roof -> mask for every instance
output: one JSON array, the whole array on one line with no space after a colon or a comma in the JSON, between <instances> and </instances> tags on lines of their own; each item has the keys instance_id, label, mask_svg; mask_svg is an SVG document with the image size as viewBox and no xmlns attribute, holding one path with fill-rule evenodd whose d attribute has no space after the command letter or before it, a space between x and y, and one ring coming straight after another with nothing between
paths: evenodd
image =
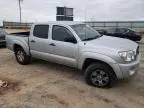
<instances>
[{"instance_id":1,"label":"roof","mask_svg":"<svg viewBox=\"0 0 144 108\"><path fill-rule=\"evenodd\" d=\"M85 24L81 22L66 21L49 21L51 22L39 23L34 23L37 24L57 24L70 25L81 24Z\"/></svg>"}]
</instances>

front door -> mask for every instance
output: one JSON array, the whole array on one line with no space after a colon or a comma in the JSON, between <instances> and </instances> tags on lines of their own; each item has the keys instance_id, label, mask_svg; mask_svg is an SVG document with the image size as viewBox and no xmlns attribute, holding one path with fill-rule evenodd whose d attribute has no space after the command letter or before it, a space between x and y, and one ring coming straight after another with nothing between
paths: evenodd
<instances>
[{"instance_id":1,"label":"front door","mask_svg":"<svg viewBox=\"0 0 144 108\"><path fill-rule=\"evenodd\" d=\"M54 47L54 50L55 62L62 64L68 65L69 66L76 67L77 65L76 63L78 62L76 61L78 56L78 44L75 37L74 36L71 31L67 28L63 26L54 25L52 29L52 43Z\"/></svg>"}]
</instances>

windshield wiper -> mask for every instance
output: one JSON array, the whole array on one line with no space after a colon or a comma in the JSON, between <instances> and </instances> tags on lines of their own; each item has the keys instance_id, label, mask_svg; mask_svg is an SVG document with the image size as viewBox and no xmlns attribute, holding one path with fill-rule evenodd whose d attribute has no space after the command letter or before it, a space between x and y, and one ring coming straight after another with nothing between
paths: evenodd
<instances>
[{"instance_id":1,"label":"windshield wiper","mask_svg":"<svg viewBox=\"0 0 144 108\"><path fill-rule=\"evenodd\" d=\"M82 41L86 41L96 39L100 37L101 36L94 36L96 37L87 38L82 40Z\"/></svg>"}]
</instances>

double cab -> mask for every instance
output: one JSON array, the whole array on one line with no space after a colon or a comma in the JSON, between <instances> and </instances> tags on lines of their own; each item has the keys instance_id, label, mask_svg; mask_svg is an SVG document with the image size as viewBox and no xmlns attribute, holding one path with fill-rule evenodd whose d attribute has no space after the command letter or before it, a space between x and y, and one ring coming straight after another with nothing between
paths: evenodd
<instances>
[{"instance_id":1,"label":"double cab","mask_svg":"<svg viewBox=\"0 0 144 108\"><path fill-rule=\"evenodd\" d=\"M98 87L109 87L117 80L123 79L127 79L133 76L137 73L139 67L140 59L139 45L131 40L101 35L91 27L83 23L75 22L50 22L44 23L33 24L30 32L24 32L6 35L6 39L7 47L14 52L16 59L19 64L25 65L31 62L32 58L36 58L57 63L76 68L84 72L85 79L87 84Z\"/></svg>"}]
</instances>

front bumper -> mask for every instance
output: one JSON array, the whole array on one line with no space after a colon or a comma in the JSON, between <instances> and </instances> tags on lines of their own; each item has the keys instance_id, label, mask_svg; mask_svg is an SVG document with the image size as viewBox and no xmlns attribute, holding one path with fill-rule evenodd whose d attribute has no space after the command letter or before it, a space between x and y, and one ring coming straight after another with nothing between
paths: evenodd
<instances>
[{"instance_id":1,"label":"front bumper","mask_svg":"<svg viewBox=\"0 0 144 108\"><path fill-rule=\"evenodd\" d=\"M140 62L140 53L137 57L136 61L132 62L133 63L123 64L118 64L123 76L123 79L126 79L131 77L135 75L136 75L137 71L138 73Z\"/></svg>"}]
</instances>

